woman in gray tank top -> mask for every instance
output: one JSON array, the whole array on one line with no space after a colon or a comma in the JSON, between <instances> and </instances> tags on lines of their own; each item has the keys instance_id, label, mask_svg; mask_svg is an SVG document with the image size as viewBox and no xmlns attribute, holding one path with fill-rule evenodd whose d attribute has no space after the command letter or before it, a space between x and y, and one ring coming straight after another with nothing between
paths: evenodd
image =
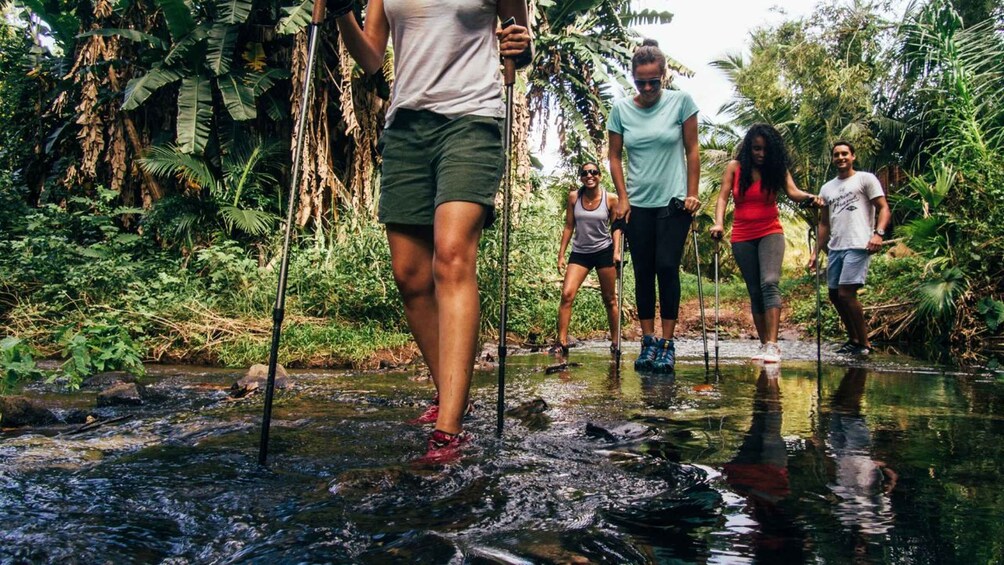
<instances>
[{"instance_id":1,"label":"woman in gray tank top","mask_svg":"<svg viewBox=\"0 0 1004 565\"><path fill-rule=\"evenodd\" d=\"M433 463L453 460L469 435L462 433L462 419L473 410L469 397L476 343L480 326L476 265L479 240L484 226L491 222L495 197L504 167L501 118L504 114L500 57L514 58L520 67L531 60L527 10L524 0L458 0L447 3L430 0L369 0L363 29L351 11L353 0L330 0L327 9L336 16L341 37L352 56L369 75L382 69L389 39L393 41L395 77L391 105L380 144L383 161L378 219L386 225L394 278L403 299L406 319L436 385L436 399L414 423L435 423L424 460ZM498 23L514 17L516 23L501 30Z\"/></svg>"},{"instance_id":2,"label":"woman in gray tank top","mask_svg":"<svg viewBox=\"0 0 1004 565\"><path fill-rule=\"evenodd\" d=\"M617 203L617 195L604 191L600 184L601 171L595 162L587 162L578 168L582 187L569 193L566 206L565 223L558 254L558 273L564 275L561 299L558 314L558 341L552 349L552 353L560 356L562 361L566 361L568 352L568 332L574 299L590 270L595 268L600 282L602 296L610 325L611 339L615 339L614 333L617 329L618 309L616 298L616 265L620 259L619 238L612 237L609 228L612 213ZM572 251L566 265L565 254L570 240L572 244Z\"/></svg>"}]
</instances>

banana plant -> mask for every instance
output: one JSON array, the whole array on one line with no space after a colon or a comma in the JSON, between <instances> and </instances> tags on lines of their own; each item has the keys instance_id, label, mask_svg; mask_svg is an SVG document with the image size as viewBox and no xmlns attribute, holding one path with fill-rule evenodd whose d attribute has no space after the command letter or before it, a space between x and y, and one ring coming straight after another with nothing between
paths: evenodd
<instances>
[{"instance_id":1,"label":"banana plant","mask_svg":"<svg viewBox=\"0 0 1004 565\"><path fill-rule=\"evenodd\" d=\"M254 43L240 44L240 29L247 21L253 9L252 0L218 0L194 9L184 0L156 0L169 34L169 40L130 29L101 29L88 32L81 35L117 35L129 40L147 44L152 52L145 55L154 61L147 73L130 80L124 92L123 110L134 110L146 103L154 93L169 85L179 83L177 102L176 145L181 152L198 155L203 153L210 139L213 118L217 115L213 92L217 91L230 120L245 121L257 118L256 101L278 80L289 77L287 70L266 67L262 54L256 54ZM235 56L239 51L244 54L245 64L235 64Z\"/></svg>"}]
</instances>

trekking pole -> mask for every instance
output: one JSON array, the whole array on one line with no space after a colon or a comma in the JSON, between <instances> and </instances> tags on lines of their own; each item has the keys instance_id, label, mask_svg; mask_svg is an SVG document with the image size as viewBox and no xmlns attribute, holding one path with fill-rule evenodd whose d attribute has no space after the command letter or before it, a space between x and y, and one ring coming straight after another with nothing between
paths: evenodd
<instances>
[{"instance_id":1,"label":"trekking pole","mask_svg":"<svg viewBox=\"0 0 1004 565\"><path fill-rule=\"evenodd\" d=\"M271 347L269 356L267 380L265 392L263 420L261 430L258 463L263 466L266 464L278 352L284 309L289 257L298 181L302 162L306 122L312 83L313 68L315 63L319 31L326 12L326 0L315 0L310 24L308 26L308 52L301 96L301 104L296 126L296 142L293 158L286 223L276 297L273 310L273 321Z\"/></svg>"},{"instance_id":2,"label":"trekking pole","mask_svg":"<svg viewBox=\"0 0 1004 565\"><path fill-rule=\"evenodd\" d=\"M616 370L619 375L622 352L622 330L623 308L623 293L624 261L626 250L626 240L623 229L621 229L618 236L620 241L620 259L617 266L617 284L618 306L618 314L616 322L615 351L615 358Z\"/></svg>"},{"instance_id":3,"label":"trekking pole","mask_svg":"<svg viewBox=\"0 0 1004 565\"><path fill-rule=\"evenodd\" d=\"M716 377L719 373L719 306L720 302L719 287L720 238L715 238L714 263L715 308L714 331L715 370Z\"/></svg>"},{"instance_id":4,"label":"trekking pole","mask_svg":"<svg viewBox=\"0 0 1004 565\"><path fill-rule=\"evenodd\" d=\"M700 315L702 327L702 332L704 352L704 358L706 374L710 371L708 342L707 337L703 288L700 271L700 263L698 246L697 229L692 229L695 257L696 270L700 308Z\"/></svg>"},{"instance_id":5,"label":"trekking pole","mask_svg":"<svg viewBox=\"0 0 1004 565\"><path fill-rule=\"evenodd\" d=\"M822 372L821 357L821 301L820 262L819 227L820 215L821 211L817 208L815 212L814 235L816 250L815 279L816 303L816 334L817 356L817 380L821 379Z\"/></svg>"},{"instance_id":6,"label":"trekking pole","mask_svg":"<svg viewBox=\"0 0 1004 565\"><path fill-rule=\"evenodd\" d=\"M505 127L504 138L505 168L503 178L501 274L500 285L499 343L498 348L499 363L498 376L497 419L497 435L501 437L504 424L505 392L505 368L507 352L506 337L507 332L509 260L510 212L511 204L513 103L516 66L513 58L507 57L503 62L505 94ZM515 18L509 18L501 25L504 29L515 24Z\"/></svg>"}]
</instances>

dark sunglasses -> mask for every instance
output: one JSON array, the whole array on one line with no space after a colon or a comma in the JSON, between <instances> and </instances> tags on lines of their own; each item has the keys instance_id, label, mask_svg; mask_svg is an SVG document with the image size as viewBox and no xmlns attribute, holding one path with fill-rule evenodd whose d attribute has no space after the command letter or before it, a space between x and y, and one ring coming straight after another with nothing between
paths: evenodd
<instances>
[{"instance_id":1,"label":"dark sunglasses","mask_svg":"<svg viewBox=\"0 0 1004 565\"><path fill-rule=\"evenodd\" d=\"M580 172L580 176L598 176L601 174L599 170L593 169L591 170L583 170Z\"/></svg>"},{"instance_id":2,"label":"dark sunglasses","mask_svg":"<svg viewBox=\"0 0 1004 565\"><path fill-rule=\"evenodd\" d=\"M655 78L653 79L634 79L634 83L638 89L642 89L649 86L659 88L662 84L662 78Z\"/></svg>"}]
</instances>

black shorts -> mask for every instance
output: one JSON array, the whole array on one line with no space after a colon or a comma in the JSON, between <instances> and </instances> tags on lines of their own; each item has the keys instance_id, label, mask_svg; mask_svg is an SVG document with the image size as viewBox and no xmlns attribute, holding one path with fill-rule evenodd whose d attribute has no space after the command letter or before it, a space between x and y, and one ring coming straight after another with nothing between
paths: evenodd
<instances>
[{"instance_id":1,"label":"black shorts","mask_svg":"<svg viewBox=\"0 0 1004 565\"><path fill-rule=\"evenodd\" d=\"M587 253L572 252L569 257L568 262L580 265L588 269L595 269L614 267L614 260L613 245L597 252Z\"/></svg>"}]
</instances>

